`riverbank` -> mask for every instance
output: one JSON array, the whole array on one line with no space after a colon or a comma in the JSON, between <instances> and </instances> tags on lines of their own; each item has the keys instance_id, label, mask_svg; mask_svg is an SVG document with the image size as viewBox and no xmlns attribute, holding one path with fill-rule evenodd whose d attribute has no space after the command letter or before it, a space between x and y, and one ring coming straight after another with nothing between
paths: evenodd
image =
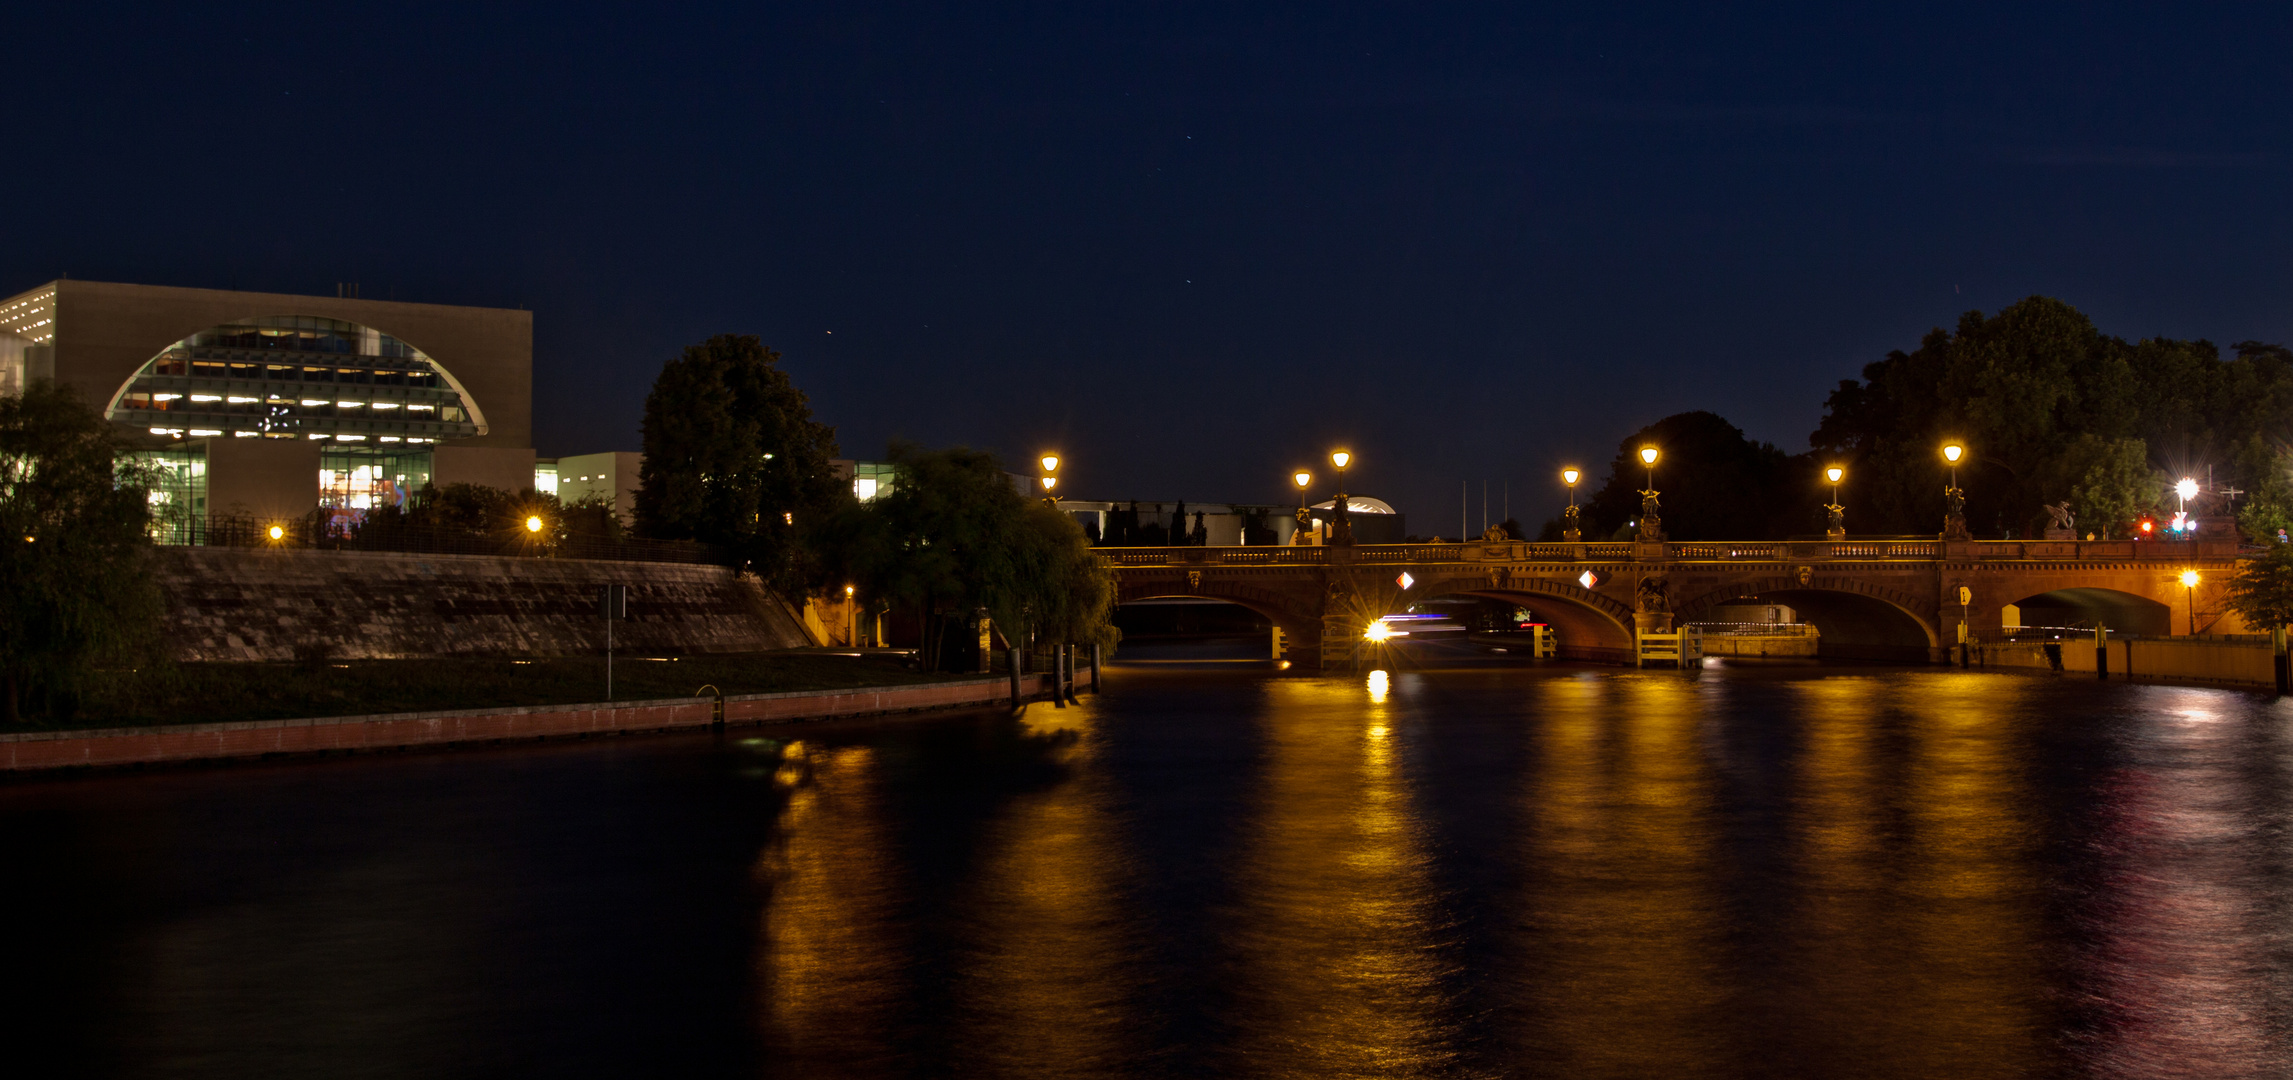
<instances>
[{"instance_id":1,"label":"riverbank","mask_svg":"<svg viewBox=\"0 0 2293 1080\"><path fill-rule=\"evenodd\" d=\"M913 671L900 653L793 650L739 654L620 656L613 662L613 692L608 696L603 656L526 659L469 657L305 662L167 663L130 671L99 673L71 718L38 720L0 729L1 733L235 722L536 706L572 706L608 699L636 700L686 697L705 684L735 695L837 690L932 683L951 677Z\"/></svg>"},{"instance_id":2,"label":"riverbank","mask_svg":"<svg viewBox=\"0 0 2293 1080\"><path fill-rule=\"evenodd\" d=\"M0 733L0 772L198 762L273 756L402 749L503 741L628 734L707 727L714 724L743 725L853 717L915 711L982 707L1010 703L1012 684L1008 677L938 680L924 685L737 695L717 697L687 697L619 702L211 723L193 723L86 730ZM1048 674L1021 675L1018 688L1023 701L1049 697L1052 681ZM1079 691L1089 686L1087 675L1077 683Z\"/></svg>"}]
</instances>

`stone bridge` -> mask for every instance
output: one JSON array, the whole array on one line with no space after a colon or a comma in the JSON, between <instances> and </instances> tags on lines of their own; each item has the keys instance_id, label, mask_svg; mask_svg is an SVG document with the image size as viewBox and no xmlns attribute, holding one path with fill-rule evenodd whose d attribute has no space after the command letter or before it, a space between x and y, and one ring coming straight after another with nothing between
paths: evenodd
<instances>
[{"instance_id":1,"label":"stone bridge","mask_svg":"<svg viewBox=\"0 0 2293 1080\"><path fill-rule=\"evenodd\" d=\"M1941 662L1957 641L1962 618L1975 640L1997 639L2007 605L2024 605L2023 624L2105 626L2150 635L2242 630L2220 601L2242 549L2227 541L1895 541L1748 542L1464 543L1356 546L1100 548L1119 572L1119 604L1156 597L1197 597L1233 602L1262 614L1282 630L1291 661L1317 667L1349 662L1369 622L1419 601L1449 594L1511 601L1557 629L1564 658L1624 662L1630 659L1643 580L1661 582L1673 620L1700 622L1718 605L1747 598L1793 606L1822 633L1824 656ZM2202 578L2195 591L2184 589L2180 574L2194 568ZM1972 594L1962 610L1960 587Z\"/></svg>"}]
</instances>

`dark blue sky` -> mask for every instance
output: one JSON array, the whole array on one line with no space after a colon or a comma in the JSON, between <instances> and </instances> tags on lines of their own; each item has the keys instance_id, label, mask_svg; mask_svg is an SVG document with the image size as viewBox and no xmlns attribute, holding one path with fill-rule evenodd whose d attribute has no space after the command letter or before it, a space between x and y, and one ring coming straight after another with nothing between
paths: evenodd
<instances>
[{"instance_id":1,"label":"dark blue sky","mask_svg":"<svg viewBox=\"0 0 2293 1080\"><path fill-rule=\"evenodd\" d=\"M1284 500L1286 470L1343 440L1362 457L1355 489L1390 497L1422 532L1455 530L1458 482L1508 482L1519 517L1550 516L1564 458L1599 468L1632 428L1672 411L1707 407L1789 450L1802 450L1832 384L1933 326L2037 292L2067 299L2115 335L2293 340L2293 89L2287 21L2278 8L1928 6L1875 15L1822 5L1749 14L1649 7L1595 15L1494 6L1155 5L927 6L251 5L205 10L78 3L13 12L3 90L15 147L1 179L0 290L56 277L324 293L355 279L369 296L535 309L538 443L544 455L635 447L643 394L663 359L712 332L754 332L776 347L851 456L876 456L888 437L1068 454L1077 497Z\"/></svg>"}]
</instances>

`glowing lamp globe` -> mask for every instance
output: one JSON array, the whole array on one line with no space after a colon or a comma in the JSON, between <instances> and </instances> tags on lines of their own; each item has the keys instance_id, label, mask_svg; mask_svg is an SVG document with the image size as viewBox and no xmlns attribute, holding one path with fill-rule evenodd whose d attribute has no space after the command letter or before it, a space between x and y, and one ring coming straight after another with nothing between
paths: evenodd
<instances>
[{"instance_id":1,"label":"glowing lamp globe","mask_svg":"<svg viewBox=\"0 0 2293 1080\"><path fill-rule=\"evenodd\" d=\"M525 526L528 532L539 533L543 527L543 520L538 516L530 516L526 519Z\"/></svg>"},{"instance_id":2,"label":"glowing lamp globe","mask_svg":"<svg viewBox=\"0 0 2293 1080\"><path fill-rule=\"evenodd\" d=\"M1309 486L1312 479L1312 475L1306 471L1301 470L1294 473L1292 479L1296 486L1303 489Z\"/></svg>"},{"instance_id":3,"label":"glowing lamp globe","mask_svg":"<svg viewBox=\"0 0 2293 1080\"><path fill-rule=\"evenodd\" d=\"M1581 472L1576 467L1563 468L1561 475L1565 484L1573 487L1581 477Z\"/></svg>"},{"instance_id":4,"label":"glowing lamp globe","mask_svg":"<svg viewBox=\"0 0 2293 1080\"><path fill-rule=\"evenodd\" d=\"M1947 462L1954 464L1959 462L1964 453L1964 448L1959 443L1949 443L1942 448L1942 452Z\"/></svg>"},{"instance_id":5,"label":"glowing lamp globe","mask_svg":"<svg viewBox=\"0 0 2293 1080\"><path fill-rule=\"evenodd\" d=\"M1844 475L1844 469L1835 466L1825 469L1825 475L1828 481L1834 484L1840 483Z\"/></svg>"},{"instance_id":6,"label":"glowing lamp globe","mask_svg":"<svg viewBox=\"0 0 2293 1080\"><path fill-rule=\"evenodd\" d=\"M1349 465L1352 456L1349 451L1339 450L1331 453L1331 460L1336 468L1343 469Z\"/></svg>"},{"instance_id":7,"label":"glowing lamp globe","mask_svg":"<svg viewBox=\"0 0 2293 1080\"><path fill-rule=\"evenodd\" d=\"M1041 466L1045 472L1054 472L1058 469L1061 459L1056 453L1048 453L1041 456L1040 461Z\"/></svg>"},{"instance_id":8,"label":"glowing lamp globe","mask_svg":"<svg viewBox=\"0 0 2293 1080\"><path fill-rule=\"evenodd\" d=\"M1644 446L1639 451L1639 456L1646 466L1652 466L1656 463L1660 455L1659 448L1652 446Z\"/></svg>"},{"instance_id":9,"label":"glowing lamp globe","mask_svg":"<svg viewBox=\"0 0 2293 1080\"><path fill-rule=\"evenodd\" d=\"M1052 476L1046 476L1041 478L1041 482L1043 489L1047 492L1052 491L1056 486L1059 478Z\"/></svg>"},{"instance_id":10,"label":"glowing lamp globe","mask_svg":"<svg viewBox=\"0 0 2293 1080\"><path fill-rule=\"evenodd\" d=\"M2193 569L2183 571L2180 576L2180 583L2187 588L2192 588L2201 581L2199 573Z\"/></svg>"},{"instance_id":11,"label":"glowing lamp globe","mask_svg":"<svg viewBox=\"0 0 2293 1080\"><path fill-rule=\"evenodd\" d=\"M2176 484L2175 489L2178 496L2185 500L2195 498L2199 491L2199 485L2194 479L2185 477Z\"/></svg>"},{"instance_id":12,"label":"glowing lamp globe","mask_svg":"<svg viewBox=\"0 0 2293 1080\"><path fill-rule=\"evenodd\" d=\"M272 524L268 530L268 534L271 540L275 541L282 540L285 534L283 526L276 524Z\"/></svg>"}]
</instances>

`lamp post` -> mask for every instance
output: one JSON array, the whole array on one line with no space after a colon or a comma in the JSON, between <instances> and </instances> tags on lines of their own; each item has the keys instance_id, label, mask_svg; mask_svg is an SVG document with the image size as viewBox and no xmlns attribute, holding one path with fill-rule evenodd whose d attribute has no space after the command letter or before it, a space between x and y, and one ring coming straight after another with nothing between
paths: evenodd
<instances>
[{"instance_id":1,"label":"lamp post","mask_svg":"<svg viewBox=\"0 0 2293 1080\"><path fill-rule=\"evenodd\" d=\"M1564 528L1561 534L1564 542L1572 543L1581 542L1581 533L1579 513L1575 498L1575 488L1581 477L1581 471L1572 465L1561 470L1561 475L1569 495L1569 503L1564 512Z\"/></svg>"},{"instance_id":2,"label":"lamp post","mask_svg":"<svg viewBox=\"0 0 2293 1080\"><path fill-rule=\"evenodd\" d=\"M2200 582L2200 574L2195 569L2185 569L2180 576L2180 582L2185 586L2185 601L2188 607L2188 623L2190 635L2195 636L2194 586Z\"/></svg>"},{"instance_id":3,"label":"lamp post","mask_svg":"<svg viewBox=\"0 0 2293 1080\"><path fill-rule=\"evenodd\" d=\"M1827 539L1836 542L1844 539L1844 530L1843 505L1839 503L1838 487L1844 476L1844 468L1834 465L1826 468L1824 475L1832 487L1832 500L1825 508L1828 514L1827 531Z\"/></svg>"},{"instance_id":4,"label":"lamp post","mask_svg":"<svg viewBox=\"0 0 2293 1080\"><path fill-rule=\"evenodd\" d=\"M1331 453L1330 458L1336 470L1338 493L1333 505L1333 525L1329 542L1340 545L1351 545L1352 539L1348 501L1348 495L1345 490L1344 472L1353 457L1348 450L1338 449Z\"/></svg>"},{"instance_id":5,"label":"lamp post","mask_svg":"<svg viewBox=\"0 0 2293 1080\"><path fill-rule=\"evenodd\" d=\"M1664 537L1661 529L1659 495L1653 483L1653 469L1660 456L1660 449L1653 445L1645 445L1639 449L1638 454L1644 465L1646 486L1640 493L1643 498L1638 539L1643 542L1661 542Z\"/></svg>"},{"instance_id":6,"label":"lamp post","mask_svg":"<svg viewBox=\"0 0 2293 1080\"><path fill-rule=\"evenodd\" d=\"M1954 439L1946 442L1940 450L1949 468L1949 480L1946 490L1946 512L1943 534L1945 540L1967 540L1971 538L1965 522L1964 494L1958 483L1957 466L1966 451L1964 445Z\"/></svg>"},{"instance_id":7,"label":"lamp post","mask_svg":"<svg viewBox=\"0 0 2293 1080\"><path fill-rule=\"evenodd\" d=\"M845 587L847 616L847 647L857 647L856 616L856 610L854 605L855 587L849 584Z\"/></svg>"},{"instance_id":8,"label":"lamp post","mask_svg":"<svg viewBox=\"0 0 2293 1080\"><path fill-rule=\"evenodd\" d=\"M1054 492L1058 482L1057 471L1061 463L1061 457L1055 452L1046 452L1039 457L1039 462L1045 474L1039 478L1046 504L1055 507L1058 499Z\"/></svg>"},{"instance_id":9,"label":"lamp post","mask_svg":"<svg viewBox=\"0 0 2293 1080\"><path fill-rule=\"evenodd\" d=\"M1310 537L1309 524L1310 519L1306 506L1307 491L1313 479L1311 473L1302 469L1294 472L1291 479L1298 490L1298 507L1296 513L1296 527L1293 532L1292 543L1305 543L1296 538L1302 534Z\"/></svg>"},{"instance_id":10,"label":"lamp post","mask_svg":"<svg viewBox=\"0 0 2293 1080\"><path fill-rule=\"evenodd\" d=\"M2177 512L2174 525L2176 531L2182 533L2185 538L2196 529L2187 516L2187 503L2198 494L2199 486L2194 478L2184 477L2176 485L2174 490L2177 496Z\"/></svg>"}]
</instances>

